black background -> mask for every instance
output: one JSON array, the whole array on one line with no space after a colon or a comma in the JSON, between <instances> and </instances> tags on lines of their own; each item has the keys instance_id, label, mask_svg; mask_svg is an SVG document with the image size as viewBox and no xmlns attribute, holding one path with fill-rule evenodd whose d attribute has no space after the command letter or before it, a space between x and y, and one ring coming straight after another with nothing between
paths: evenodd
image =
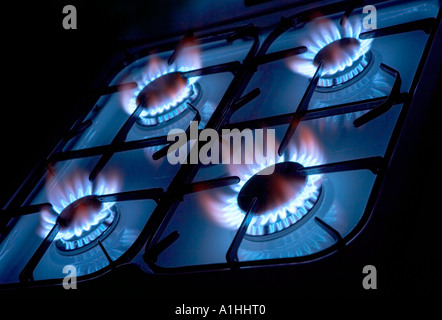
<instances>
[{"instance_id":1,"label":"black background","mask_svg":"<svg viewBox=\"0 0 442 320\"><path fill-rule=\"evenodd\" d=\"M7 97L3 101L1 125L2 149L3 149L1 179L4 183L4 189L1 196L1 204L5 203L39 160L48 154L80 113L76 104L81 94L92 85L94 75L99 72L103 60L115 44L115 37L111 26L108 31L102 26L106 19L99 14L98 8L91 6L87 9L92 15L85 17L81 5L76 4L80 12L78 25L82 27L77 30L63 30L62 25L62 9L65 4L61 0L28 4L16 4L7 6L8 10L3 11L3 52L7 52L4 67L8 71L6 80L7 86L3 91Z\"/></svg>"},{"instance_id":2,"label":"black background","mask_svg":"<svg viewBox=\"0 0 442 320\"><path fill-rule=\"evenodd\" d=\"M439 220L440 210L440 125L438 121L437 92L428 92L435 107L428 108L426 114L416 120L418 132L410 133L410 150L399 169L404 180L397 185L395 202L379 213L385 216L371 227L372 236L362 237L352 250L361 252L350 262L341 253L317 264L299 266L295 273L290 267L233 271L214 274L162 277L149 277L131 269L118 269L112 277L107 275L91 284L83 284L85 289L70 293L60 290L44 292L47 296L56 297L66 295L74 297L163 298L173 297L180 302L192 297L218 299L220 303L232 298L281 298L302 297L303 293L320 298L344 297L388 297L392 295L413 296L423 294L434 295L439 291L441 263L440 253L441 235ZM176 20L176 10L187 5L186 1L177 3L175 10L172 1L134 3L103 2L99 1L83 2L45 1L40 3L7 5L3 10L2 21L3 80L3 97L0 134L2 155L1 178L2 183L1 204L5 204L36 163L48 154L80 113L79 99L89 89L96 87L107 67L106 62L113 56L120 54L125 41L142 37L146 34L153 38L166 35L185 28L186 23L193 28L207 20L197 18L207 17L207 12L195 11L193 19ZM375 294L361 290L362 267L367 264L378 265L379 289ZM78 30L64 30L62 26L62 7L67 4L74 4L78 11ZM435 81L440 84L440 69L434 71ZM11 298L22 297L22 293L7 292ZM38 296L40 291L26 291L31 296ZM316 272L317 277L302 277ZM236 13L226 11L226 18ZM373 228L382 224L379 230Z\"/></svg>"}]
</instances>

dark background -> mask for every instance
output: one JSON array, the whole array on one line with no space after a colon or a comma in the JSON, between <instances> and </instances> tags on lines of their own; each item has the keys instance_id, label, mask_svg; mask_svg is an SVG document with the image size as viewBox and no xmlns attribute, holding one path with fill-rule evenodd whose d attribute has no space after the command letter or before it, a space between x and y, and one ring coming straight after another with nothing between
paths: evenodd
<instances>
[{"instance_id":1,"label":"dark background","mask_svg":"<svg viewBox=\"0 0 442 320\"><path fill-rule=\"evenodd\" d=\"M115 33L111 30L115 27L105 25L106 19L94 5L89 5L87 11L83 4L69 3L76 5L79 12L78 19L78 30L64 30L62 26L62 9L66 3L62 1L46 1L38 3L7 5L8 9L3 11L3 50L7 55L4 65L7 71L7 88L3 91L6 96L3 104L1 122L2 159L1 180L5 183L1 196L1 204L6 202L40 159L44 158L54 147L79 114L80 110L76 104L80 97L92 84L103 63L115 45Z\"/></svg>"},{"instance_id":2,"label":"dark background","mask_svg":"<svg viewBox=\"0 0 442 320\"><path fill-rule=\"evenodd\" d=\"M254 10L267 8L272 2L248 8L240 1L205 1L195 6L196 1L161 1L137 3L133 1L111 1L69 2L52 0L39 3L7 5L2 11L2 42L4 77L3 99L0 131L2 154L1 180L3 184L0 201L3 206L37 162L46 156L82 111L82 107L78 102L87 91L98 86L111 58L122 57L122 50L135 39L155 39L210 23L214 19L227 20ZM147 297L144 287L154 288L159 292L157 297L166 298L171 295L176 297L215 297L221 299L224 295L221 291L231 292L230 297L287 297L286 292L301 295L299 291L308 288L308 294L325 297L336 294L352 296L352 287L364 298L371 296L366 292L361 292L361 271L364 264L378 265L380 288L376 294L381 296L398 295L435 294L439 289L441 262L440 254L441 234L439 220L440 212L440 181L439 174L441 144L440 140L438 90L428 91L427 102L432 101L432 106L425 109L425 113L414 119L416 132L407 133L402 163L395 170L396 177L402 177L395 187L395 200L380 210L381 218L368 228L372 235L362 239L351 250L362 250L352 263L348 263L348 258L340 255L321 263L300 266L295 273L288 267L266 270L257 269L216 274L192 275L181 277L145 277L135 271L117 271L115 278L104 278L87 286L90 297L103 296L131 297L141 292L143 297ZM62 7L68 4L76 5L78 13L78 30L64 30L62 26ZM434 81L440 89L441 77L439 68L433 71ZM317 272L317 278L307 277L302 281L303 272ZM51 292L55 298L61 292ZM79 297L86 291L73 295Z\"/></svg>"}]
</instances>

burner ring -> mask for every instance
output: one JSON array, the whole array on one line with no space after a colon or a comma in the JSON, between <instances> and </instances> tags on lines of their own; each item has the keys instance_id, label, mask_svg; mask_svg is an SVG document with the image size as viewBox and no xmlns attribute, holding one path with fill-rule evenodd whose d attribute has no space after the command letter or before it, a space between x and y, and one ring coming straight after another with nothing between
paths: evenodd
<instances>
[{"instance_id":1,"label":"burner ring","mask_svg":"<svg viewBox=\"0 0 442 320\"><path fill-rule=\"evenodd\" d=\"M372 55L370 51L367 51L364 55L360 40L350 37L346 37L334 41L323 47L315 56L313 60L313 65L317 68L322 60L323 62L323 71L317 86L319 88L341 88L341 85L348 82L365 71L366 68L371 61Z\"/></svg>"},{"instance_id":2,"label":"burner ring","mask_svg":"<svg viewBox=\"0 0 442 320\"><path fill-rule=\"evenodd\" d=\"M305 201L311 204L308 209L301 209L301 215L303 215L300 219L282 229L272 233L268 232L264 232L263 234L256 234L246 233L243 238L252 242L263 242L272 240L280 238L296 230L302 226L312 218L318 214L319 210L327 212L331 204L333 196L332 188L329 182L325 179L321 185L318 189L315 195Z\"/></svg>"},{"instance_id":3,"label":"burner ring","mask_svg":"<svg viewBox=\"0 0 442 320\"><path fill-rule=\"evenodd\" d=\"M275 238L287 233L285 230L290 229L306 216L315 206L319 199L321 194L321 186L317 186L314 192L305 193L305 188L311 188L314 183L310 181L308 176L300 175L297 170L303 167L300 163L290 161L286 161L275 164L273 174L267 175L257 173L248 180L242 187L238 194L237 199L238 206L243 212L247 211L253 198L257 198L258 202L258 206L254 214L256 219L256 224L252 224L246 233L246 237L255 241L262 241ZM259 221L260 216L264 216L270 212L281 211L282 209L286 214L280 216L277 220L261 225Z\"/></svg>"},{"instance_id":4,"label":"burner ring","mask_svg":"<svg viewBox=\"0 0 442 320\"><path fill-rule=\"evenodd\" d=\"M323 92L335 91L349 86L357 81L370 70L373 63L374 58L372 52L368 51L365 55L363 55L353 62L351 66L346 68L331 75L324 75L319 78L318 84L315 90Z\"/></svg>"},{"instance_id":5,"label":"burner ring","mask_svg":"<svg viewBox=\"0 0 442 320\"><path fill-rule=\"evenodd\" d=\"M189 111L189 107L187 103L188 102L192 103L192 105L196 105L200 101L202 94L201 86L199 83L195 83L188 86L189 91L188 95L184 99L184 100L171 107L170 109L160 114L153 116L149 115L143 111L138 118L136 122L141 129L145 130L156 129L167 125L168 121L178 119Z\"/></svg>"},{"instance_id":6,"label":"burner ring","mask_svg":"<svg viewBox=\"0 0 442 320\"><path fill-rule=\"evenodd\" d=\"M136 92L136 105L141 105L143 109L137 121L141 125L147 127L157 125L166 122L179 115L188 109L187 101L193 101L197 97L199 93L195 85L187 78L183 76L181 72L171 72L160 76L148 83L140 90Z\"/></svg>"},{"instance_id":7,"label":"burner ring","mask_svg":"<svg viewBox=\"0 0 442 320\"><path fill-rule=\"evenodd\" d=\"M82 230L81 234L77 235L77 234L68 239L62 237L56 241L56 247L61 254L69 255L78 254L88 250L98 244L98 242L103 240L113 231L119 220L119 211L115 203L112 206L103 208L102 203L98 208L98 200L96 195L90 195L76 200L66 207L61 213L57 220L61 227L61 230L71 228L80 220L76 216L79 208L90 205L92 210L101 210L101 214L104 210L107 215L102 218L98 224L89 227L87 230Z\"/></svg>"}]
</instances>

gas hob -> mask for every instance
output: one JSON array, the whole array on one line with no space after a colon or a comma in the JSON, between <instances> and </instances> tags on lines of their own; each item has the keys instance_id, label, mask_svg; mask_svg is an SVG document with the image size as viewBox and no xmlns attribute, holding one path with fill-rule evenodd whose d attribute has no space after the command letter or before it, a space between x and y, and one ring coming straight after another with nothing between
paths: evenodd
<instances>
[{"instance_id":1,"label":"gas hob","mask_svg":"<svg viewBox=\"0 0 442 320\"><path fill-rule=\"evenodd\" d=\"M101 90L96 91L97 99L4 207L1 214L5 221L0 240L0 282L4 288L62 286L66 266L74 266L79 283L92 281L128 266L143 274L175 277L182 274L204 274L276 267L306 268L343 253L364 234L376 217L379 200L385 190L405 118L417 108L415 95L440 22L438 1L377 2L377 29L364 29L363 6L338 3L318 8L290 8L243 24L185 34L178 42L143 45L132 48ZM263 132L274 132L274 143L267 142L266 151L275 155L271 162L222 161L215 163L191 161L192 151L201 152L205 145L201 139L197 142L194 133L201 134L209 128L218 134L230 130L239 141L237 148L244 151ZM179 147L186 163L172 163L170 132L182 132L188 141ZM233 153L235 148L221 135L220 141L210 141ZM271 175L259 174L270 166L274 171Z\"/></svg>"}]
</instances>

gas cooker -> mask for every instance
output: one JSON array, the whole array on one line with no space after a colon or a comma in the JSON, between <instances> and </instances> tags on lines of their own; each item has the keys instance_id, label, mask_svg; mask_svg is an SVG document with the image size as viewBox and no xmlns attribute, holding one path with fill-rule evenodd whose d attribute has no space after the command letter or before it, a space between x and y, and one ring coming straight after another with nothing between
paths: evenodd
<instances>
[{"instance_id":1,"label":"gas cooker","mask_svg":"<svg viewBox=\"0 0 442 320\"><path fill-rule=\"evenodd\" d=\"M318 8L293 7L252 22L186 34L180 41L137 46L127 51L127 56L97 94L99 98L75 124L46 159L30 176L2 211L5 222L0 243L0 282L7 290L21 287L61 286L67 264L74 266L80 283L98 281L114 274L121 278L121 269L127 268L145 276L166 275L171 278L188 273L205 279L209 271L235 275L241 270L283 267L304 273L309 266L315 270L327 260L351 252L351 245L376 225L376 209L385 190L405 118L417 108L414 96L440 21L438 1L376 2L378 18L376 30L364 30L362 6L337 3L321 7L322 16L314 18ZM287 171L277 172L284 181L276 180L275 175L259 180L256 173L272 164L171 164L168 160L168 134L173 128L189 132L190 121L198 121L198 130L251 129L255 136L258 129L275 129L277 164L298 164L296 175L304 178L301 189L276 204L276 198L288 188L260 190L261 183L274 187L286 182ZM240 195L249 197L246 204L240 202ZM259 203L268 205L258 213Z\"/></svg>"}]
</instances>

